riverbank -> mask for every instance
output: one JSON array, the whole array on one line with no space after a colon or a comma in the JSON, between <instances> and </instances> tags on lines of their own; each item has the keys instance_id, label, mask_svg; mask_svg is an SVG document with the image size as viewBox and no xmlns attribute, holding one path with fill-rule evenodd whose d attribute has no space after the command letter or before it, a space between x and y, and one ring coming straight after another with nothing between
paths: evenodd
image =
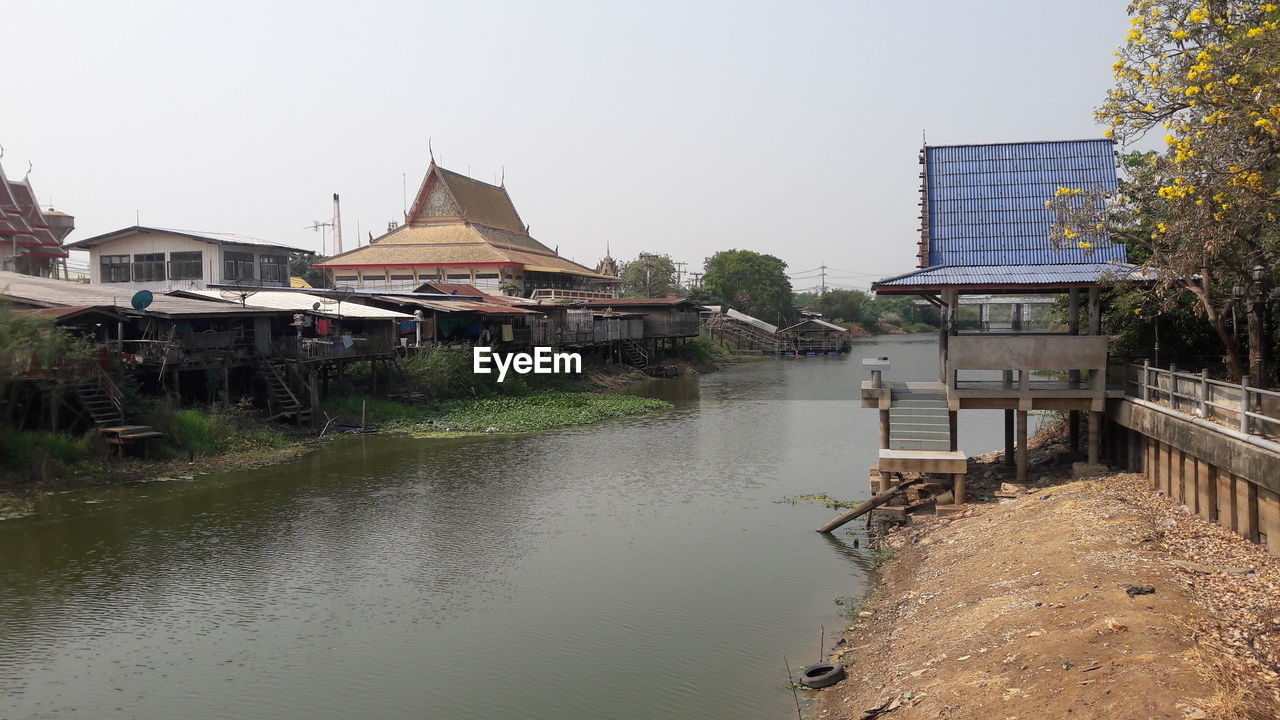
<instances>
[{"instance_id":1,"label":"riverbank","mask_svg":"<svg viewBox=\"0 0 1280 720\"><path fill-rule=\"evenodd\" d=\"M1027 494L973 504L971 512L944 518L922 516L884 538L884 552L893 554L863 608L831 657L848 666L849 680L817 693L813 718L1072 718L1280 718L1280 566L1262 548L1177 507L1151 491L1143 476L1119 473L1077 480L1046 462ZM998 488L1004 469L995 453L970 469L979 493Z\"/></svg>"},{"instance_id":2,"label":"riverbank","mask_svg":"<svg viewBox=\"0 0 1280 720\"><path fill-rule=\"evenodd\" d=\"M377 395L360 390L366 380L358 373L348 379L318 407L315 428L263 421L250 405L177 408L163 401L153 403L142 419L163 434L139 456L118 457L93 430L78 437L43 432L11 432L0 438L0 520L22 517L30 513L32 496L47 492L167 478L190 479L191 475L269 465L286 461L342 434L340 427L362 426L382 432L400 432L427 439L490 433L527 433L588 424L667 409L669 402L616 392L650 377L621 366L593 366L580 377L508 383L509 387L478 384L455 367L440 368L440 358L419 363L400 386L410 390Z\"/></svg>"}]
</instances>

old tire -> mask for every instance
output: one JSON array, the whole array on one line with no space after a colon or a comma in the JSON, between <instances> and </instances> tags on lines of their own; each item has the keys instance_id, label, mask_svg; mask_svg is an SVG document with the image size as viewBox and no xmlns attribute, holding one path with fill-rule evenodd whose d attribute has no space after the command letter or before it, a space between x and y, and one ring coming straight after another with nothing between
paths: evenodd
<instances>
[{"instance_id":1,"label":"old tire","mask_svg":"<svg viewBox=\"0 0 1280 720\"><path fill-rule=\"evenodd\" d=\"M845 667L839 663L826 662L802 668L800 672L800 684L813 689L823 688L839 682L847 677Z\"/></svg>"}]
</instances>

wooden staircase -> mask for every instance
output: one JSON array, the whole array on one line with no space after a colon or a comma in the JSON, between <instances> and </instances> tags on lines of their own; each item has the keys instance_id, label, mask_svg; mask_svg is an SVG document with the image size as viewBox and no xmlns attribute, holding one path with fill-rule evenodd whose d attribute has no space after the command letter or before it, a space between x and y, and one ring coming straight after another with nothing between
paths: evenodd
<instances>
[{"instance_id":1,"label":"wooden staircase","mask_svg":"<svg viewBox=\"0 0 1280 720\"><path fill-rule=\"evenodd\" d=\"M890 450L950 451L953 447L951 435L950 418L945 390L940 387L936 389L893 389L890 410Z\"/></svg>"},{"instance_id":2,"label":"wooden staircase","mask_svg":"<svg viewBox=\"0 0 1280 720\"><path fill-rule=\"evenodd\" d=\"M619 345L620 363L644 372L649 364L649 356L643 346L633 340L623 340Z\"/></svg>"},{"instance_id":3,"label":"wooden staircase","mask_svg":"<svg viewBox=\"0 0 1280 720\"><path fill-rule=\"evenodd\" d=\"M103 428L122 425L124 421L124 403L122 393L111 379L100 366L94 365L90 376L75 383L73 387L77 396L97 428Z\"/></svg>"},{"instance_id":4,"label":"wooden staircase","mask_svg":"<svg viewBox=\"0 0 1280 720\"><path fill-rule=\"evenodd\" d=\"M290 419L299 424L310 420L310 409L306 408L290 388L284 376L284 372L275 364L265 358L260 358L259 366L266 381L268 390L268 404L270 419L274 420L283 418Z\"/></svg>"}]
</instances>

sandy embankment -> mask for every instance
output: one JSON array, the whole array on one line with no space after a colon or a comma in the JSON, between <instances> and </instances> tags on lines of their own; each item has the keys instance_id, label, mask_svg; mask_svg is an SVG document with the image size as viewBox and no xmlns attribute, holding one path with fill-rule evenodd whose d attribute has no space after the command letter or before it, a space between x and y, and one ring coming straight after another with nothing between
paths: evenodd
<instances>
[{"instance_id":1,"label":"sandy embankment","mask_svg":"<svg viewBox=\"0 0 1280 720\"><path fill-rule=\"evenodd\" d=\"M886 539L894 555L866 606L872 616L858 619L831 657L848 665L849 679L816 693L814 719L913 718L987 719L1034 718L1280 718L1280 565L1262 549L1187 512L1152 492L1142 476L1121 474L1074 481L1037 472L1030 492L1006 503L976 503L973 516L954 519L921 516ZM998 481L1003 468L977 467L973 476Z\"/></svg>"}]
</instances>

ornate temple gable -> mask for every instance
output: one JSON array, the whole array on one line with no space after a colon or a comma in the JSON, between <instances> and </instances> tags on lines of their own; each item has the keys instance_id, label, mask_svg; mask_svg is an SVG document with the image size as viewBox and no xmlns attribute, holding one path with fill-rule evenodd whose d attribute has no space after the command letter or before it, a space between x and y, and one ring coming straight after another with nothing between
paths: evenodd
<instances>
[{"instance_id":1,"label":"ornate temple gable","mask_svg":"<svg viewBox=\"0 0 1280 720\"><path fill-rule=\"evenodd\" d=\"M406 218L406 224L413 224L444 221L461 221L465 219L462 210L442 178L438 167L432 162Z\"/></svg>"},{"instance_id":2,"label":"ornate temple gable","mask_svg":"<svg viewBox=\"0 0 1280 720\"><path fill-rule=\"evenodd\" d=\"M465 221L516 233L527 234L527 229L523 224L505 188L489 184L439 167L433 161L406 216L406 224L420 224Z\"/></svg>"}]
</instances>

